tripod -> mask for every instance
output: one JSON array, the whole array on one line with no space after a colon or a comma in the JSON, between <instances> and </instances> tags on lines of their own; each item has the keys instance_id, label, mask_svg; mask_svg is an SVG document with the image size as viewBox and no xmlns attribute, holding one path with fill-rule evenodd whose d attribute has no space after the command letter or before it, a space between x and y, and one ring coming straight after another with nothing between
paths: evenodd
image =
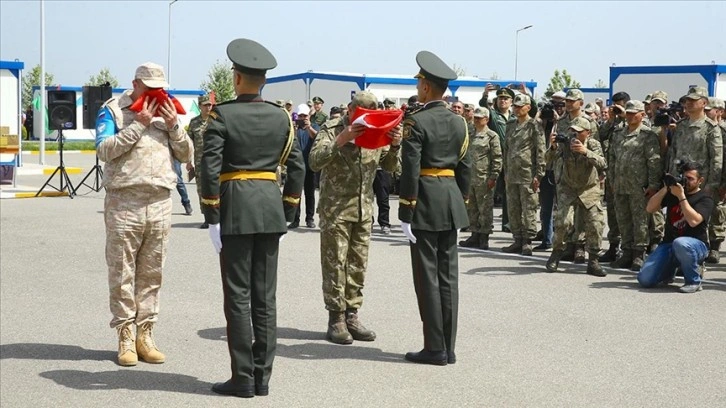
<instances>
[{"instance_id":1,"label":"tripod","mask_svg":"<svg viewBox=\"0 0 726 408\"><path fill-rule=\"evenodd\" d=\"M62 194L66 189L69 197L72 198L75 194L75 190L72 184L65 168L63 154L63 147L64 139L62 133L62 129L58 129L58 133L60 162L58 166L36 194L35 197L39 196L47 185ZM52 185L50 183L57 173L59 173L60 181L59 189Z\"/></svg>"},{"instance_id":2,"label":"tripod","mask_svg":"<svg viewBox=\"0 0 726 408\"><path fill-rule=\"evenodd\" d=\"M95 192L99 192L102 187L103 172L102 168L99 163L98 155L96 155L96 160L94 166L76 187L73 192L74 195L77 195L77 189L84 185L88 187ZM88 178L92 176L94 176L91 182L93 184L87 184L85 183Z\"/></svg>"}]
</instances>

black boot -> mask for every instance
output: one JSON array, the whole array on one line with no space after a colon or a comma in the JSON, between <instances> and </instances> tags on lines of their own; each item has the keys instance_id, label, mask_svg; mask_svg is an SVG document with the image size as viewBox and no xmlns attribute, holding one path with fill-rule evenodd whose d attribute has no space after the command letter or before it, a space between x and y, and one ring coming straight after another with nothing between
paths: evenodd
<instances>
[{"instance_id":1,"label":"black boot","mask_svg":"<svg viewBox=\"0 0 726 408\"><path fill-rule=\"evenodd\" d=\"M463 247L473 248L477 248L479 247L480 237L480 233L476 232L473 232L470 237L465 240L463 240L459 241L459 245Z\"/></svg>"},{"instance_id":2,"label":"black boot","mask_svg":"<svg viewBox=\"0 0 726 408\"><path fill-rule=\"evenodd\" d=\"M577 243L575 247L574 262L576 264L584 264L585 262L585 256L586 252L585 251L584 244Z\"/></svg>"},{"instance_id":3,"label":"black boot","mask_svg":"<svg viewBox=\"0 0 726 408\"><path fill-rule=\"evenodd\" d=\"M610 243L609 249L599 257L599 262L612 262L616 260L619 249L620 243L619 241L615 241Z\"/></svg>"},{"instance_id":4,"label":"black boot","mask_svg":"<svg viewBox=\"0 0 726 408\"><path fill-rule=\"evenodd\" d=\"M488 250L489 248L489 235L487 234L480 234L479 241L479 248L481 249Z\"/></svg>"},{"instance_id":5,"label":"black boot","mask_svg":"<svg viewBox=\"0 0 726 408\"><path fill-rule=\"evenodd\" d=\"M640 271L643 265L644 261L645 254L645 250L639 249L635 249L633 252L632 261L630 269L632 271Z\"/></svg>"},{"instance_id":6,"label":"black boot","mask_svg":"<svg viewBox=\"0 0 726 408\"><path fill-rule=\"evenodd\" d=\"M522 249L523 241L521 238L515 238L515 241L510 245L506 247L502 248L502 251L506 253L521 253Z\"/></svg>"},{"instance_id":7,"label":"black boot","mask_svg":"<svg viewBox=\"0 0 726 408\"><path fill-rule=\"evenodd\" d=\"M611 263L610 267L615 268L629 269L632 265L633 259L633 249L625 249L622 254L618 259Z\"/></svg>"},{"instance_id":8,"label":"black boot","mask_svg":"<svg viewBox=\"0 0 726 408\"><path fill-rule=\"evenodd\" d=\"M523 241L523 243L521 253L523 255L527 256L531 256L533 251L532 249L531 240L527 239Z\"/></svg>"},{"instance_id":9,"label":"black boot","mask_svg":"<svg viewBox=\"0 0 726 408\"><path fill-rule=\"evenodd\" d=\"M546 263L546 269L548 273L556 272L561 258L563 253L562 250L554 250L551 254L549 258Z\"/></svg>"},{"instance_id":10,"label":"black boot","mask_svg":"<svg viewBox=\"0 0 726 408\"><path fill-rule=\"evenodd\" d=\"M710 249L707 256L705 260L706 263L714 264L718 264L720 260L720 255L719 251L720 247L722 241L712 241L710 244Z\"/></svg>"},{"instance_id":11,"label":"black boot","mask_svg":"<svg viewBox=\"0 0 726 408\"><path fill-rule=\"evenodd\" d=\"M575 243L567 243L560 260L565 261L574 261L575 255Z\"/></svg>"},{"instance_id":12,"label":"black boot","mask_svg":"<svg viewBox=\"0 0 726 408\"><path fill-rule=\"evenodd\" d=\"M599 277L605 277L607 274L602 268L599 263L597 254L599 251L598 252L590 253L589 256L587 270L587 274Z\"/></svg>"}]
</instances>

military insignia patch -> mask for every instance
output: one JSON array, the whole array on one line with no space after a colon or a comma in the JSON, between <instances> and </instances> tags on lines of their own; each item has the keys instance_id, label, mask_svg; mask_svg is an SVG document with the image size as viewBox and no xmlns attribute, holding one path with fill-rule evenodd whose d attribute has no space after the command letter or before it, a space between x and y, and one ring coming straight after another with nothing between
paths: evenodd
<instances>
[{"instance_id":1,"label":"military insignia patch","mask_svg":"<svg viewBox=\"0 0 726 408\"><path fill-rule=\"evenodd\" d=\"M210 117L216 120L218 116L216 113L217 112L211 111L209 114Z\"/></svg>"},{"instance_id":2,"label":"military insignia patch","mask_svg":"<svg viewBox=\"0 0 726 408\"><path fill-rule=\"evenodd\" d=\"M415 125L415 121L411 119L406 119L403 121L402 138L405 139L409 138L411 133L411 128Z\"/></svg>"}]
</instances>

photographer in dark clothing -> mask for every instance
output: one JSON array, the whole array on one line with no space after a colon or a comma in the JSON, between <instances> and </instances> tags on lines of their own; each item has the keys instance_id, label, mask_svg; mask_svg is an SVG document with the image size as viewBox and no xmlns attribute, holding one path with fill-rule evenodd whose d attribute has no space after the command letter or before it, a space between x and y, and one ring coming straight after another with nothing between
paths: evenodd
<instances>
[{"instance_id":1,"label":"photographer in dark clothing","mask_svg":"<svg viewBox=\"0 0 726 408\"><path fill-rule=\"evenodd\" d=\"M688 162L681 165L680 170L681 175L675 176L668 174L664 177L664 185L648 202L646 209L650 214L661 210L663 206L667 208L665 231L664 239L646 260L637 277L641 286L647 288L656 286L660 282L673 282L677 266L682 271L685 283L679 290L684 293L693 293L701 290L702 266L708 252L708 222L714 206L712 195L701 190L700 186L704 181L701 164Z\"/></svg>"}]
</instances>

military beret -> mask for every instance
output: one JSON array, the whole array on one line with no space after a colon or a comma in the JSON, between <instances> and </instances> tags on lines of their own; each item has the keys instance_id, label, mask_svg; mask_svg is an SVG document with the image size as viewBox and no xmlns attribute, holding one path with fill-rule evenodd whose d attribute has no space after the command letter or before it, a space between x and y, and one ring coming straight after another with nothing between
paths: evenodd
<instances>
[{"instance_id":1,"label":"military beret","mask_svg":"<svg viewBox=\"0 0 726 408\"><path fill-rule=\"evenodd\" d=\"M270 51L260 44L252 40L246 39L235 39L227 45L227 56L232 62L235 70L244 73L255 75L265 75L266 71L277 67L277 61Z\"/></svg>"},{"instance_id":2,"label":"military beret","mask_svg":"<svg viewBox=\"0 0 726 408\"><path fill-rule=\"evenodd\" d=\"M515 95L514 91L512 89L508 88L500 88L500 89L496 91L496 96L499 97L508 97L513 99Z\"/></svg>"},{"instance_id":3,"label":"military beret","mask_svg":"<svg viewBox=\"0 0 726 408\"><path fill-rule=\"evenodd\" d=\"M324 104L324 100L320 97L318 96L316 96L312 99L313 103L317 103Z\"/></svg>"},{"instance_id":4,"label":"military beret","mask_svg":"<svg viewBox=\"0 0 726 408\"><path fill-rule=\"evenodd\" d=\"M449 81L457 78L456 72L452 69L441 59L430 51L420 51L416 56L416 61L420 69L419 73L413 77L416 78L426 79L439 84L443 86L447 86Z\"/></svg>"}]
</instances>

